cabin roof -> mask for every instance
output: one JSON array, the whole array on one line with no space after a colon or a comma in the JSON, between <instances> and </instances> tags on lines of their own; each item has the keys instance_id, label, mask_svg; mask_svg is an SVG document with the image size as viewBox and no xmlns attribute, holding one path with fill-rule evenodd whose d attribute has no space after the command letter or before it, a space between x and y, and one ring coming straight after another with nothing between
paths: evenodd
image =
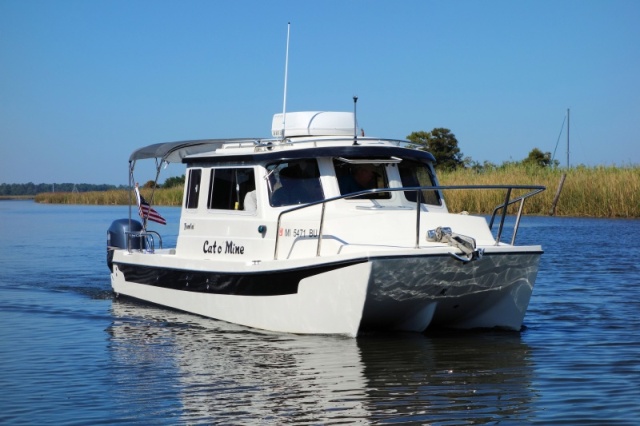
<instances>
[{"instance_id":1,"label":"cabin roof","mask_svg":"<svg viewBox=\"0 0 640 426\"><path fill-rule=\"evenodd\" d=\"M435 158L429 152L389 145L348 145L346 146L326 146L255 152L240 153L236 152L222 156L201 154L192 156L188 156L183 159L184 163L191 164L225 162L231 162L250 163L254 164L272 161L289 160L305 158L332 157L344 157L368 159L386 159L394 157L422 162L435 162Z\"/></svg>"},{"instance_id":2,"label":"cabin roof","mask_svg":"<svg viewBox=\"0 0 640 426\"><path fill-rule=\"evenodd\" d=\"M197 163L228 162L240 162L251 163L313 157L332 157L343 156L359 158L387 158L394 156L423 162L427 161L434 162L435 158L428 152L415 149L410 149L397 145L398 141L387 141L383 139L375 139L379 142L389 142L384 144L377 144L341 145L329 144L322 146L307 147L286 145L285 149L277 145L278 141L256 138L240 138L236 139L212 139L181 141L153 144L136 150L130 155L129 162L145 159L155 158L170 163L176 163L181 162L191 164ZM230 145L240 148L226 151L222 149ZM313 137L307 140L313 142Z\"/></svg>"}]
</instances>

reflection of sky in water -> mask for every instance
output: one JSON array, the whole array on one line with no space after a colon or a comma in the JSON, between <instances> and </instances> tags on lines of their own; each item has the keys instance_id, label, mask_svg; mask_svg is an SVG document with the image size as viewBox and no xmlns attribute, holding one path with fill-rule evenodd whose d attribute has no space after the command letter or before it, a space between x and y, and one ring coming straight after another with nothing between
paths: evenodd
<instances>
[{"instance_id":1,"label":"reflection of sky in water","mask_svg":"<svg viewBox=\"0 0 640 426\"><path fill-rule=\"evenodd\" d=\"M530 386L531 362L518 334L503 333L463 334L430 337L414 334L364 336L358 339L327 336L300 336L257 332L242 327L174 312L117 300L113 305L114 322L110 330L113 361L123 386L118 397L132 402L131 407L148 404L147 399L158 400L153 394L160 392L165 402L160 409L180 415L180 421L191 422L205 421L250 423L266 421L270 423L316 423L341 421L367 423L373 420L407 418L417 422L442 415L463 420L508 413L516 417L523 414L532 397ZM501 353L496 356L495 345L502 347Z\"/></svg>"},{"instance_id":2,"label":"reflection of sky in water","mask_svg":"<svg viewBox=\"0 0 640 426\"><path fill-rule=\"evenodd\" d=\"M356 340L351 338L284 335L258 332L234 325L170 311L138 305L134 303L117 301L113 305L114 323L110 330L112 337L111 347L115 363L123 366L123 376L141 375L140 380L144 381L146 361L140 370L132 360L160 356L164 359L164 370L169 376L165 386L180 390L175 395L182 407L179 414L186 422L209 421L248 423L271 419L271 423L294 421L313 422L323 418L340 418L345 411L351 419L365 418L362 369ZM144 394L133 388L130 397L134 398Z\"/></svg>"}]
</instances>

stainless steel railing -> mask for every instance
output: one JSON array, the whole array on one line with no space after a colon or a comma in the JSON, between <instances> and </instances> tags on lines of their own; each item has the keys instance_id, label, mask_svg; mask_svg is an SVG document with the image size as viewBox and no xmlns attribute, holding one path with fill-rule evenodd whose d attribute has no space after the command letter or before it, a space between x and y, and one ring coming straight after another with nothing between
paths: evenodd
<instances>
[{"instance_id":1,"label":"stainless steel railing","mask_svg":"<svg viewBox=\"0 0 640 426\"><path fill-rule=\"evenodd\" d=\"M137 250L146 250L152 253L155 251L155 242L154 235L158 238L159 248L162 249L162 237L158 232L154 231L146 230L148 231L129 231L125 232L127 239L127 249L130 254L132 252L137 249L133 247L138 247ZM133 241L137 241L138 244L133 244Z\"/></svg>"},{"instance_id":2,"label":"stainless steel railing","mask_svg":"<svg viewBox=\"0 0 640 426\"><path fill-rule=\"evenodd\" d=\"M453 186L436 186L414 187L386 188L372 189L325 199L291 208L283 211L278 216L276 230L280 229L283 216L293 212L321 205L319 229L317 240L316 256L320 256L326 208L327 204L338 200L354 198L369 194L393 192L407 192L411 191L416 192L416 200L422 200L422 190L505 190L504 202L494 208L489 225L490 230L492 230L497 213L502 210L495 245L500 245L508 208L511 204L520 203L516 217L511 241L511 245L515 244L516 237L525 200L545 190L545 186L529 185L455 185ZM415 248L419 248L420 236L420 219L422 211L420 202L416 202ZM278 260L279 238L279 232L276 231L276 235L274 254L274 260ZM511 195L513 190L530 190L525 194L511 200Z\"/></svg>"}]
</instances>

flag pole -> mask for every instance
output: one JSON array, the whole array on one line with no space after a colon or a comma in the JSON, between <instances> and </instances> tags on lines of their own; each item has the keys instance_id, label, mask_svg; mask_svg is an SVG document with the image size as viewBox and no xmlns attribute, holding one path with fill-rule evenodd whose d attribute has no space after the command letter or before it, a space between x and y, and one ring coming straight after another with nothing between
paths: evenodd
<instances>
[{"instance_id":1,"label":"flag pole","mask_svg":"<svg viewBox=\"0 0 640 426\"><path fill-rule=\"evenodd\" d=\"M147 221L148 216L149 212L147 210L146 214L143 214L143 211L141 207L141 201L139 189L139 185L136 181L135 185L135 189L134 187L136 197L136 201L138 208L139 216L141 217L142 221L143 231L146 231Z\"/></svg>"}]
</instances>

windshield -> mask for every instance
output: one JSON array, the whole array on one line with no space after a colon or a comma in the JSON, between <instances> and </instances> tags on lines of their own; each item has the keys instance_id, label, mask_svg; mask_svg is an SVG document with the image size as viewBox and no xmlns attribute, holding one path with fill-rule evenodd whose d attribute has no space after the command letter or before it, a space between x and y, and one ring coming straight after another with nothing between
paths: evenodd
<instances>
[{"instance_id":1,"label":"windshield","mask_svg":"<svg viewBox=\"0 0 640 426\"><path fill-rule=\"evenodd\" d=\"M274 163L267 165L270 200L270 205L276 207L281 206L310 203L324 199L324 195L320 180L320 175L316 159L303 159Z\"/></svg>"},{"instance_id":2,"label":"windshield","mask_svg":"<svg viewBox=\"0 0 640 426\"><path fill-rule=\"evenodd\" d=\"M339 187L341 195L344 195L370 189L389 188L388 179L386 171L385 164L364 162L349 162L342 158L333 160ZM378 192L380 193L366 194L356 197L352 199L387 199L391 198L391 192Z\"/></svg>"},{"instance_id":3,"label":"windshield","mask_svg":"<svg viewBox=\"0 0 640 426\"><path fill-rule=\"evenodd\" d=\"M413 187L436 186L436 180L430 168L427 164L408 160L404 160L399 165L399 169L402 185L404 187ZM433 205L441 205L440 193L436 190L422 190L420 192L422 197L421 202ZM416 202L416 191L405 191L404 193L407 200L412 202Z\"/></svg>"}]
</instances>

